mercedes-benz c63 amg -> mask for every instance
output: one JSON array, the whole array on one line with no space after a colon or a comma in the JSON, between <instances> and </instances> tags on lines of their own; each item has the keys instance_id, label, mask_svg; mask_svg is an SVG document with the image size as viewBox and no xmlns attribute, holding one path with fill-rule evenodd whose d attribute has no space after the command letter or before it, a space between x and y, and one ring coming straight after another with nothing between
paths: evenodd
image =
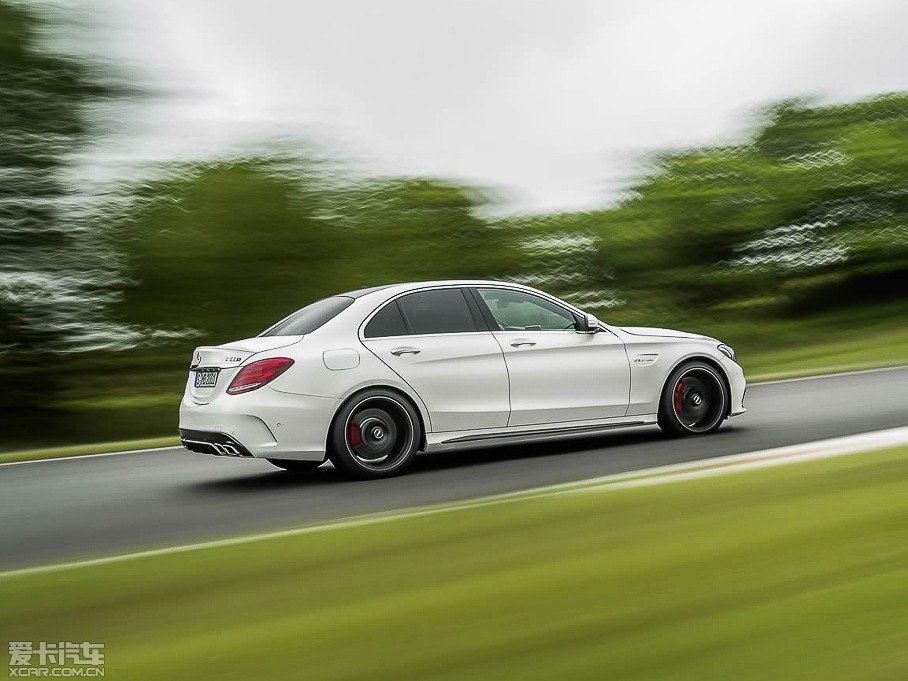
<instances>
[{"instance_id":1,"label":"mercedes-benz c63 amg","mask_svg":"<svg viewBox=\"0 0 908 681\"><path fill-rule=\"evenodd\" d=\"M611 428L657 424L672 437L714 433L728 417L744 413L745 377L732 349L714 338L668 329L612 326L555 297L526 286L490 281L440 281L389 285L330 296L302 308L255 337L194 351L180 412L180 436L186 449L218 455L264 458L283 469L300 470L317 467L328 459L344 473L365 479L402 473L418 452L594 434Z\"/></svg>"}]
</instances>

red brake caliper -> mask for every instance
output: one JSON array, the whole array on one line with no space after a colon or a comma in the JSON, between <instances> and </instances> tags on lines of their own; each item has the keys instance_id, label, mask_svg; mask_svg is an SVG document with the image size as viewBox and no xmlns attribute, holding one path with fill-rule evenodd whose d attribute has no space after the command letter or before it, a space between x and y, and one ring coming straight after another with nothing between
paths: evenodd
<instances>
[{"instance_id":1,"label":"red brake caliper","mask_svg":"<svg viewBox=\"0 0 908 681\"><path fill-rule=\"evenodd\" d=\"M684 383L682 379L676 386L674 393L674 408L676 412L680 414L683 408L683 399Z\"/></svg>"},{"instance_id":2,"label":"red brake caliper","mask_svg":"<svg viewBox=\"0 0 908 681\"><path fill-rule=\"evenodd\" d=\"M351 447L357 448L361 443L361 435L360 424L353 422L351 422L348 427L348 441Z\"/></svg>"}]
</instances>

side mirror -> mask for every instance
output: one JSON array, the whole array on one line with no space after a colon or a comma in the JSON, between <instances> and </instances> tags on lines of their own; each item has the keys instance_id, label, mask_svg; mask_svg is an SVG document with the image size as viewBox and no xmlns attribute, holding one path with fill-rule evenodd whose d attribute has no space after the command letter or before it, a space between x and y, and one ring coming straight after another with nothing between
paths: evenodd
<instances>
[{"instance_id":1,"label":"side mirror","mask_svg":"<svg viewBox=\"0 0 908 681\"><path fill-rule=\"evenodd\" d=\"M601 329L599 320L594 316L590 314L581 314L575 330L579 333L590 334L594 334L600 331Z\"/></svg>"}]
</instances>

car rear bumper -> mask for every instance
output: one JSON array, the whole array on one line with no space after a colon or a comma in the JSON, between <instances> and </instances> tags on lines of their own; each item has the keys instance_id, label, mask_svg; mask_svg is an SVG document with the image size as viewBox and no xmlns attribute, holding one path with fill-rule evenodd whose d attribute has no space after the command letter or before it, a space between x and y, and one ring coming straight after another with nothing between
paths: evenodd
<instances>
[{"instance_id":1,"label":"car rear bumper","mask_svg":"<svg viewBox=\"0 0 908 681\"><path fill-rule=\"evenodd\" d=\"M188 395L184 395L180 408L179 430L184 446L192 451L218 455L298 460L321 461L325 458L328 429L336 406L335 399L282 393L266 387L243 395L220 395L207 404L198 404Z\"/></svg>"},{"instance_id":2,"label":"car rear bumper","mask_svg":"<svg viewBox=\"0 0 908 681\"><path fill-rule=\"evenodd\" d=\"M187 449L191 451L222 456L253 457L251 453L240 443L230 436L222 433L193 430L180 428L179 432L182 445Z\"/></svg>"}]
</instances>

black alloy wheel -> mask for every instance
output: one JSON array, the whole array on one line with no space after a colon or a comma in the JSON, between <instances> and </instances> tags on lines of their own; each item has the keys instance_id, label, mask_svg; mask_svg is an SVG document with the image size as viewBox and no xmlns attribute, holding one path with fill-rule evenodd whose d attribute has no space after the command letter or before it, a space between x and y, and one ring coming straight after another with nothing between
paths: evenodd
<instances>
[{"instance_id":1,"label":"black alloy wheel","mask_svg":"<svg viewBox=\"0 0 908 681\"><path fill-rule=\"evenodd\" d=\"M724 381L716 369L704 363L691 362L681 366L672 373L663 390L658 417L658 422L663 431L671 435L706 434L718 430L728 413L728 392Z\"/></svg>"},{"instance_id":2,"label":"black alloy wheel","mask_svg":"<svg viewBox=\"0 0 908 681\"><path fill-rule=\"evenodd\" d=\"M403 471L412 461L420 444L421 430L418 414L405 398L387 390L369 390L351 399L336 416L331 431L329 456L333 464L341 471L358 478L378 478L397 474Z\"/></svg>"}]
</instances>

